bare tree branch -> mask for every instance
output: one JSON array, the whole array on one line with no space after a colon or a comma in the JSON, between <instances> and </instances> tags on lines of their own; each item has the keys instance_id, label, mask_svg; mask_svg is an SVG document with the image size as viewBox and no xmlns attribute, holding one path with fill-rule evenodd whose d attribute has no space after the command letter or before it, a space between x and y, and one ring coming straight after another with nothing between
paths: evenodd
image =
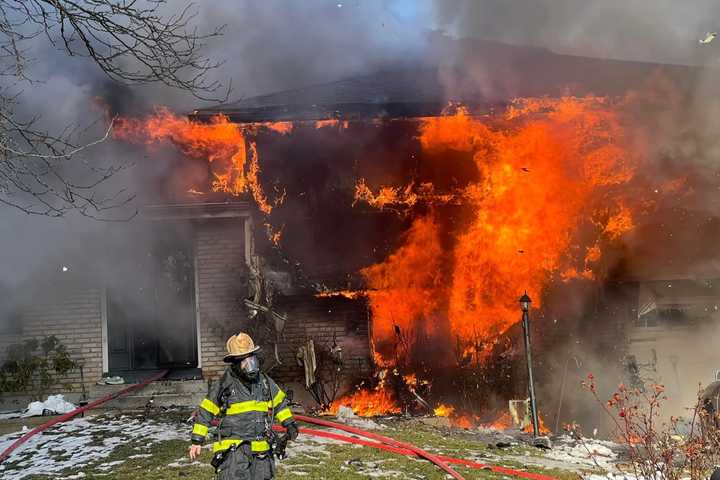
<instances>
[{"instance_id":1,"label":"bare tree branch","mask_svg":"<svg viewBox=\"0 0 720 480\"><path fill-rule=\"evenodd\" d=\"M28 65L33 61L29 56L29 43L42 38L68 55L90 58L111 80L125 84L159 83L188 92L200 99L221 101L227 99L229 89L222 95L215 95L223 85L209 77L209 73L222 64L203 57L200 53L206 41L222 34L223 26L202 34L190 25L195 17L193 5L189 3L174 14L162 15L171 8L166 0L0 0L0 77L3 81L0 91L0 203L30 214L58 217L72 211L94 218L110 209L128 205L135 197L124 189L109 195L100 195L97 191L106 181L127 167L122 165L104 165L94 159L76 159L82 155L92 154L92 149L107 140L113 126L112 120L103 135L89 142L68 126L55 135L37 128L37 117L22 121L16 114L22 98L22 83L33 87L39 80L28 75ZM78 166L84 167L78 175Z\"/></svg>"}]
</instances>

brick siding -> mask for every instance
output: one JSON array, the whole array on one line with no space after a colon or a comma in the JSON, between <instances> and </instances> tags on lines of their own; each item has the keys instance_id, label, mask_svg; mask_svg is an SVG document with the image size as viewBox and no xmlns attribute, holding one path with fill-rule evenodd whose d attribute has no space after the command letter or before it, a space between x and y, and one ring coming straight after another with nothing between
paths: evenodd
<instances>
[{"instance_id":1,"label":"brick siding","mask_svg":"<svg viewBox=\"0 0 720 480\"><path fill-rule=\"evenodd\" d=\"M286 313L288 317L278 350L283 364L272 370L275 379L283 383L304 383L304 370L296 361L297 350L309 339L313 339L316 350L327 349L335 342L342 348L344 375L348 379L367 375L370 371L370 353L367 310L363 300L349 300L341 298L316 298L312 296L296 296L279 300L278 309Z\"/></svg>"},{"instance_id":2,"label":"brick siding","mask_svg":"<svg viewBox=\"0 0 720 480\"><path fill-rule=\"evenodd\" d=\"M244 225L242 220L213 221L197 224L195 243L202 371L204 377L210 379L217 378L226 366L222 360L225 353L225 343L228 335L247 328L247 313L241 302L248 294L247 283L248 272L245 259ZM288 318L278 351L283 364L272 369L272 376L281 383L303 382L303 368L297 365L296 357L297 349L311 337L319 348L332 345L334 335L337 343L343 347L343 358L346 371L349 376L366 375L370 370L370 354L368 336L367 311L363 302L329 298L316 298L311 295L286 297L276 296L277 309L287 314ZM264 355L269 358L272 354L272 345L263 345L265 349Z\"/></svg>"},{"instance_id":3,"label":"brick siding","mask_svg":"<svg viewBox=\"0 0 720 480\"><path fill-rule=\"evenodd\" d=\"M20 315L22 322L22 334L13 335L11 341L3 341L0 347L6 347L10 344L34 338L40 340L53 334L66 347L71 359L83 364L85 385L94 384L102 375L102 333L101 290L77 286L68 288L64 288L51 297L39 297L35 304L21 310ZM68 385L73 392L81 389L80 370L76 369L59 379L58 384L51 388L52 391L68 391Z\"/></svg>"},{"instance_id":4,"label":"brick siding","mask_svg":"<svg viewBox=\"0 0 720 480\"><path fill-rule=\"evenodd\" d=\"M248 271L245 259L244 219L215 220L196 222L194 244L196 273L197 305L199 319L200 353L203 376L207 379L217 378L226 367L222 360L225 353L225 343L228 335L247 328L246 308L240 303L248 294L247 280ZM316 298L310 295L277 297L277 309L289 315L278 350L283 364L274 368L271 375L278 381L284 383L300 383L304 381L303 370L296 362L297 349L310 338L314 339L318 350L333 344L333 338L342 347L346 375L354 377L367 374L370 370L370 358L367 311L363 301L352 301L340 298ZM43 287L55 293L52 298L40 299L35 305L25 308L21 313L23 330L21 335L7 336L0 341L0 351L4 345L34 337L40 339L48 335L55 335L67 348L73 359L83 363L86 384L94 384L102 375L102 290L79 285L58 289L57 285ZM80 385L80 373L78 369L60 380L61 385L69 384L76 392ZM267 356L272 355L272 345L263 345Z\"/></svg>"},{"instance_id":5,"label":"brick siding","mask_svg":"<svg viewBox=\"0 0 720 480\"><path fill-rule=\"evenodd\" d=\"M195 242L197 293L200 328L200 347L203 376L208 379L217 378L225 368L222 358L225 352L225 343L229 332L241 329L246 314L240 301L247 296L247 269L245 261L245 245L244 222L241 218L230 220L213 220L197 224Z\"/></svg>"}]
</instances>

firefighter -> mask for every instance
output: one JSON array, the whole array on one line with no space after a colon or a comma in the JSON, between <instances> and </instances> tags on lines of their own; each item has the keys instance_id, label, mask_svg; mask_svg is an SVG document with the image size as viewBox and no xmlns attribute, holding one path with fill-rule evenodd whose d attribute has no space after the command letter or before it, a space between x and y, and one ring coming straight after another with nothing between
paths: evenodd
<instances>
[{"instance_id":1,"label":"firefighter","mask_svg":"<svg viewBox=\"0 0 720 480\"><path fill-rule=\"evenodd\" d=\"M273 455L283 456L286 442L297 438L298 430L285 394L270 377L261 372L257 355L259 349L249 335L241 332L229 338L226 345L228 352L223 360L230 365L219 380L213 384L207 397L201 402L192 431L189 453L191 461L198 457L213 420L218 419L217 438L213 445L213 458L211 463L215 468L218 480L264 480L274 478L275 468ZM286 428L286 434L279 436L272 431L272 425L276 421Z\"/></svg>"}]
</instances>

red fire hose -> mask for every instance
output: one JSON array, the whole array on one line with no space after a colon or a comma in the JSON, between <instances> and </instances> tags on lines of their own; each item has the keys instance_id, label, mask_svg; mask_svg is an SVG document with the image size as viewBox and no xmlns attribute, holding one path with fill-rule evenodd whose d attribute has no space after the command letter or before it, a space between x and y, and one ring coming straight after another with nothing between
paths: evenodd
<instances>
[{"instance_id":1,"label":"red fire hose","mask_svg":"<svg viewBox=\"0 0 720 480\"><path fill-rule=\"evenodd\" d=\"M377 441L371 441L325 431L303 428L299 429L301 433L342 441L410 456L410 455L428 459L458 480L465 480L459 474L448 465L449 463L467 466L472 468L489 469L494 472L532 480L556 480L555 478L535 473L520 471L498 466L487 465L467 460L444 456L433 455L413 445L397 441L391 438L338 423L297 414L295 418L300 421L341 430ZM64 422L82 413L133 391L141 389L151 383L164 377L169 372L166 370L141 382L92 402L87 405L60 416L33 429L18 439L0 454L0 463L4 462L16 449L35 435L59 423ZM281 427L276 426L277 430L285 430Z\"/></svg>"},{"instance_id":2,"label":"red fire hose","mask_svg":"<svg viewBox=\"0 0 720 480\"><path fill-rule=\"evenodd\" d=\"M165 370L149 378L140 383L132 385L126 388L101 398L75 410L55 418L33 429L25 434L8 447L0 456L0 463L3 463L10 455L16 449L36 434L41 432L56 424L66 421L86 411L96 407L118 397L139 389L143 388L149 384L162 378L169 372Z\"/></svg>"},{"instance_id":3,"label":"red fire hose","mask_svg":"<svg viewBox=\"0 0 720 480\"><path fill-rule=\"evenodd\" d=\"M408 450L419 456L428 460L435 464L448 473L454 478L458 480L465 480L457 472L450 467L447 463L433 455L413 445L405 443L383 436L346 425L310 417L299 415L294 416L297 420L322 426L335 428L378 441L396 448Z\"/></svg>"},{"instance_id":4,"label":"red fire hose","mask_svg":"<svg viewBox=\"0 0 720 480\"><path fill-rule=\"evenodd\" d=\"M378 441L397 448L408 450L419 456L428 460L435 464L448 473L454 478L458 480L464 480L462 476L449 466L445 461L411 444L406 443L387 437L346 425L310 417L299 415L294 415L297 420L322 426L335 428Z\"/></svg>"},{"instance_id":5,"label":"red fire hose","mask_svg":"<svg viewBox=\"0 0 720 480\"><path fill-rule=\"evenodd\" d=\"M407 456L418 456L415 452L407 449L399 448L388 445L382 443L344 435L327 431L304 428L300 428L299 431L304 434L331 439L383 450ZM439 455L436 457L448 463L461 465L477 469L484 469L492 471L496 473L513 476L530 480L557 480L553 477L535 473L511 469L504 467L479 463L468 460ZM286 430L280 426L275 426L274 429L280 431Z\"/></svg>"}]
</instances>

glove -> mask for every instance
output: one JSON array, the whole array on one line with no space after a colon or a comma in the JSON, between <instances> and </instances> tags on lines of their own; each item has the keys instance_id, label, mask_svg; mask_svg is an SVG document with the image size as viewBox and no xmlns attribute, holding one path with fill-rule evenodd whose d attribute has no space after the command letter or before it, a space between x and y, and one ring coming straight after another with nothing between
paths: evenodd
<instances>
[{"instance_id":1,"label":"glove","mask_svg":"<svg viewBox=\"0 0 720 480\"><path fill-rule=\"evenodd\" d=\"M298 428L296 422L292 422L288 423L285 427L287 431L287 435L289 440L294 441L298 436Z\"/></svg>"}]
</instances>

